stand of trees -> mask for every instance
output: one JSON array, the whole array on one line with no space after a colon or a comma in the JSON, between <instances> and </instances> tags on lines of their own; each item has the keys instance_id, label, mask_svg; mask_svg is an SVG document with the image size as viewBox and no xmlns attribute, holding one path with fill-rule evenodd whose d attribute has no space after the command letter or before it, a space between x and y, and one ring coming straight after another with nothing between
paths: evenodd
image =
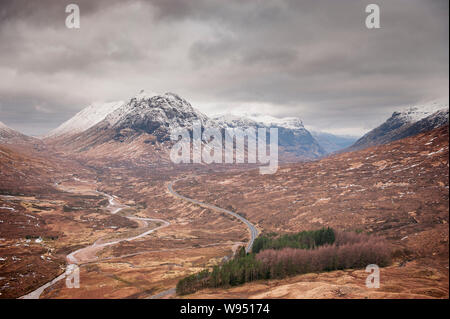
<instances>
[{"instance_id":1,"label":"stand of trees","mask_svg":"<svg viewBox=\"0 0 450 319\"><path fill-rule=\"evenodd\" d=\"M318 272L352 268L363 268L370 264L376 264L381 267L390 264L390 250L385 240L377 237L354 233L336 232L330 228L324 228L319 230L303 232L287 235L270 234L258 237L255 241L252 253L247 254L242 246L234 257L221 265L214 266L212 270L206 269L199 273L188 276L179 281L176 288L178 294L188 294L204 288L225 287L234 286L257 280L279 278L311 272Z\"/></svg>"},{"instance_id":2,"label":"stand of trees","mask_svg":"<svg viewBox=\"0 0 450 319\"><path fill-rule=\"evenodd\" d=\"M328 227L317 230L307 231L303 231L298 233L292 234L277 235L276 233L270 233L266 235L262 235L257 238L256 239L253 245L252 252L257 253L262 250L271 249L282 249L287 247L301 249L312 249L327 244L333 244L335 240L335 234L333 229Z\"/></svg>"}]
</instances>

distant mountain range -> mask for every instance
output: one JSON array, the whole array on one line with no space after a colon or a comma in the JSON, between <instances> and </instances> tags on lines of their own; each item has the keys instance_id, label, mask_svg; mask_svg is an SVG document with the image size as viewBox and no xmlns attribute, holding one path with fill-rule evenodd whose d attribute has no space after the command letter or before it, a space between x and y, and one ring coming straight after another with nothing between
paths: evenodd
<instances>
[{"instance_id":1,"label":"distant mountain range","mask_svg":"<svg viewBox=\"0 0 450 319\"><path fill-rule=\"evenodd\" d=\"M311 131L311 135L314 137L327 153L331 153L336 152L342 149L344 149L354 144L358 139L358 137L342 135L337 135L329 133L323 132Z\"/></svg>"},{"instance_id":2,"label":"distant mountain range","mask_svg":"<svg viewBox=\"0 0 450 319\"><path fill-rule=\"evenodd\" d=\"M226 128L247 128L251 127L256 128L278 128L278 144L284 155L294 159L295 157L307 159L311 159L320 157L326 154L325 150L304 126L301 120L297 118L289 118L279 119L271 117L265 117L263 121L259 121L245 117L228 114L223 116L215 117L212 119L219 127Z\"/></svg>"},{"instance_id":3,"label":"distant mountain range","mask_svg":"<svg viewBox=\"0 0 450 319\"><path fill-rule=\"evenodd\" d=\"M43 140L49 144L66 153L72 152L86 154L90 157L107 157L134 158L147 157L167 160L171 145L170 134L176 128L191 128L194 123L200 122L204 127L229 128L267 128L274 127L278 129L280 161L312 160L339 151L350 151L387 143L423 132L448 124L448 104L433 103L412 107L393 113L388 120L359 139L322 132L309 132L299 118L291 117L281 119L269 116L249 117L228 114L211 118L197 110L187 101L174 93L156 94L141 91L127 102L121 101L91 104L55 129L43 136ZM17 143L41 143L39 139L26 136L8 127L0 122L0 142L12 144Z\"/></svg>"},{"instance_id":4,"label":"distant mountain range","mask_svg":"<svg viewBox=\"0 0 450 319\"><path fill-rule=\"evenodd\" d=\"M409 107L401 111L394 112L391 117L387 119L384 123L367 133L346 150L356 150L382 144L386 144L397 140L431 130L448 124L449 118L449 109L448 104L434 103L424 105Z\"/></svg>"},{"instance_id":5,"label":"distant mountain range","mask_svg":"<svg viewBox=\"0 0 450 319\"><path fill-rule=\"evenodd\" d=\"M299 118L289 118L281 119L266 117L265 122L253 120L249 118L229 115L211 118L192 107L190 103L176 94L172 93L158 94L151 94L141 91L127 102L114 102L103 104L93 104L83 110L44 137L45 140L61 147L79 152L87 152L94 154L96 149L108 149L113 150L112 143L117 143L114 149L114 153L121 153L121 149L130 148L123 145L132 145L137 154L142 154L142 148L148 149L149 145L157 151L167 152L170 142L170 133L176 128L191 128L194 122L200 122L205 127L214 127L222 129L238 127L243 128L274 127L278 128L280 154L281 160L291 161L313 159L323 156L326 152L304 126Z\"/></svg>"}]
</instances>

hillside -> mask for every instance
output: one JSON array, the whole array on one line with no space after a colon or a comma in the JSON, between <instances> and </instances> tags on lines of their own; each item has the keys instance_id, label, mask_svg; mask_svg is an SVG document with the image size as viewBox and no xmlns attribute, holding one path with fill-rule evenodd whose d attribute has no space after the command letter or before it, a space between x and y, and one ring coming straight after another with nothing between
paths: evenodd
<instances>
[{"instance_id":1,"label":"hillside","mask_svg":"<svg viewBox=\"0 0 450 319\"><path fill-rule=\"evenodd\" d=\"M177 183L176 187L183 195L223 207L233 203L233 210L244 215L265 233L276 232L287 233L324 227L380 235L388 239L396 256L395 263L381 271L389 280L384 287L376 292L367 291L362 280L365 271L345 271L316 275L305 275L280 281L251 283L228 290L207 290L196 293L193 297L206 298L217 296L231 298L263 297L314 298L346 297L350 298L379 297L448 297L448 200L448 125L388 144L332 156L315 162L285 166L272 176L261 176L255 172L246 172L238 174L220 174L188 179ZM403 282L405 278L409 278L408 283ZM425 273L429 274L423 279Z\"/></svg>"},{"instance_id":2,"label":"hillside","mask_svg":"<svg viewBox=\"0 0 450 319\"><path fill-rule=\"evenodd\" d=\"M41 144L41 141L35 138L27 136L15 130L10 128L0 121L0 144L7 144L12 145L16 144L25 145L34 145Z\"/></svg>"},{"instance_id":3,"label":"hillside","mask_svg":"<svg viewBox=\"0 0 450 319\"><path fill-rule=\"evenodd\" d=\"M82 132L88 129L104 119L107 115L111 113L119 107L125 103L122 101L115 101L117 102L99 103L94 103L90 105L83 109L68 120L44 136L44 138L50 139L63 138L71 136Z\"/></svg>"},{"instance_id":4,"label":"hillside","mask_svg":"<svg viewBox=\"0 0 450 319\"><path fill-rule=\"evenodd\" d=\"M348 150L357 150L376 145L384 144L434 129L448 124L449 118L449 111L448 104L432 103L426 105L422 105L414 107L410 107L402 111L393 113L392 116L383 123L366 134L354 143Z\"/></svg>"}]
</instances>

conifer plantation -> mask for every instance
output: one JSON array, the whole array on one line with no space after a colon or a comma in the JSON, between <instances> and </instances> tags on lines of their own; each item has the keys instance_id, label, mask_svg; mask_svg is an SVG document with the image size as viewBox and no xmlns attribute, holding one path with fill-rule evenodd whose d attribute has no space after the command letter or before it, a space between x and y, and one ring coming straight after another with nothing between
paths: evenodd
<instances>
[{"instance_id":1,"label":"conifer plantation","mask_svg":"<svg viewBox=\"0 0 450 319\"><path fill-rule=\"evenodd\" d=\"M381 238L358 233L336 231L331 228L322 228L322 229L282 235L274 233L262 235L256 239L251 253L246 253L244 247L240 248L233 258L221 264L186 277L179 281L176 288L178 294L188 294L204 288L226 287L239 285L256 280L283 278L304 273L329 271L352 268L363 268L370 264L376 264L381 267L386 266L390 263L390 250L385 240Z\"/></svg>"}]
</instances>

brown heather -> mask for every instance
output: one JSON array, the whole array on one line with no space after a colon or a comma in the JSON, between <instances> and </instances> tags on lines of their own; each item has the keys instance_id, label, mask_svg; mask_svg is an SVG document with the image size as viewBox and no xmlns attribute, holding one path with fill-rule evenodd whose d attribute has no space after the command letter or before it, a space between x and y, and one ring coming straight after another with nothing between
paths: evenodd
<instances>
[{"instance_id":1,"label":"brown heather","mask_svg":"<svg viewBox=\"0 0 450 319\"><path fill-rule=\"evenodd\" d=\"M336 232L336 242L331 245L325 245L311 250L301 249L286 248L279 250L270 249L262 251L256 255L256 259L260 261L269 268L272 278L283 277L287 275L304 274L302 273L327 271L354 268L364 268L370 264L375 264L381 267L386 266L390 263L391 255L388 243L384 239L372 236L347 232Z\"/></svg>"}]
</instances>

